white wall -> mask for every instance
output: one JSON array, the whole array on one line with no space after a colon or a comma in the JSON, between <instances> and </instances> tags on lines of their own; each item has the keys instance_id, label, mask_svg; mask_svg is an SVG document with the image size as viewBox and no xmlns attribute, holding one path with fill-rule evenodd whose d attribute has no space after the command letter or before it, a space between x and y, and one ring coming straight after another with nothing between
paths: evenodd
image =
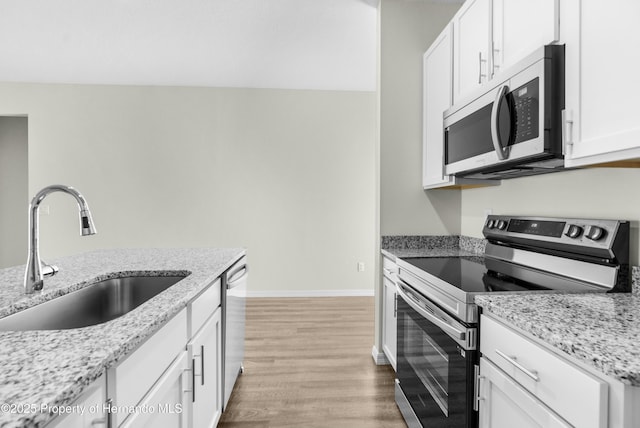
<instances>
[{"instance_id":1,"label":"white wall","mask_svg":"<svg viewBox=\"0 0 640 428\"><path fill-rule=\"evenodd\" d=\"M27 189L28 176L27 153L27 117L0 117L0 268L26 263L27 251L27 242L26 234L28 227L27 206L28 202Z\"/></svg>"},{"instance_id":2,"label":"white wall","mask_svg":"<svg viewBox=\"0 0 640 428\"><path fill-rule=\"evenodd\" d=\"M396 0L382 0L381 5L381 38L380 103L381 199L380 226L382 235L460 234L460 191L454 190L424 192L421 186L422 173L422 57L435 38L454 15L460 5L452 4Z\"/></svg>"},{"instance_id":3,"label":"white wall","mask_svg":"<svg viewBox=\"0 0 640 428\"><path fill-rule=\"evenodd\" d=\"M100 248L134 247L247 246L252 270L250 292L353 289L371 291L373 286L375 211L374 171L376 114L376 93L284 90L33 84L4 84L0 84L0 114L28 114L29 134L29 196L50 183L70 184L81 191L92 209L99 235L79 237L76 205L67 195L55 194L43 201L52 214L41 217L41 246L43 259ZM366 272L358 273L356 267L358 261L366 262Z\"/></svg>"},{"instance_id":4,"label":"white wall","mask_svg":"<svg viewBox=\"0 0 640 428\"><path fill-rule=\"evenodd\" d=\"M608 168L590 168L582 170L574 170L531 177L503 180L501 186L462 190L462 235L481 237L485 209L492 209L494 214L531 215L585 218L604 218L628 220L632 222L631 251L631 262L636 265L640 264L638 257L638 222L640 218L640 193L637 188L640 181L640 169Z\"/></svg>"}]
</instances>

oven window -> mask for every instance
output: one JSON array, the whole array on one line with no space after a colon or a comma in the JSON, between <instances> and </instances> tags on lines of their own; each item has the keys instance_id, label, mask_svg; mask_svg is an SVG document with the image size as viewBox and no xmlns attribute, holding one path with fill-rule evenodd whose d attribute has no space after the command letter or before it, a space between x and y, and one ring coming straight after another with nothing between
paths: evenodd
<instances>
[{"instance_id":1,"label":"oven window","mask_svg":"<svg viewBox=\"0 0 640 428\"><path fill-rule=\"evenodd\" d=\"M463 349L439 327L423 317L401 298L398 298L397 305L398 310L397 327L397 376L400 388L423 427L450 427L473 428L477 427L477 413L473 409L474 365L477 358L477 351Z\"/></svg>"},{"instance_id":2,"label":"oven window","mask_svg":"<svg viewBox=\"0 0 640 428\"><path fill-rule=\"evenodd\" d=\"M429 392L445 415L448 416L448 398L449 358L444 350L433 341L419 326L419 325L408 316L406 331L408 339L404 344L404 353L408 362L423 384Z\"/></svg>"}]
</instances>

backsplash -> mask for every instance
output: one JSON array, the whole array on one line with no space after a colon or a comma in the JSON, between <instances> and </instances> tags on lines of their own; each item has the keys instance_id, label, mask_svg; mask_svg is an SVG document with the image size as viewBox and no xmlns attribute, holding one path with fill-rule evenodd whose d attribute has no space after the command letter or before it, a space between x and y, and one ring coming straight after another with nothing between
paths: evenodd
<instances>
[{"instance_id":1,"label":"backsplash","mask_svg":"<svg viewBox=\"0 0 640 428\"><path fill-rule=\"evenodd\" d=\"M486 243L486 239L465 236L451 235L442 235L432 236L428 235L410 236L404 236L382 236L381 245L381 249L408 249L412 250L427 249L438 249L442 250L449 249L457 250L460 249L471 252L483 254L485 249Z\"/></svg>"}]
</instances>

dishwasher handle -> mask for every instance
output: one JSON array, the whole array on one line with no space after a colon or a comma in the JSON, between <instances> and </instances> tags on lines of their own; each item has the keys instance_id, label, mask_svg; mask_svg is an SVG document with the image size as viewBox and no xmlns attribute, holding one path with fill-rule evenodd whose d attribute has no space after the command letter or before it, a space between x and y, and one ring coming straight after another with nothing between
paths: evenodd
<instances>
[{"instance_id":1,"label":"dishwasher handle","mask_svg":"<svg viewBox=\"0 0 640 428\"><path fill-rule=\"evenodd\" d=\"M227 284L227 289L231 289L241 284L248 274L249 269L247 264L241 266L234 271L229 273L227 277L228 277Z\"/></svg>"}]
</instances>

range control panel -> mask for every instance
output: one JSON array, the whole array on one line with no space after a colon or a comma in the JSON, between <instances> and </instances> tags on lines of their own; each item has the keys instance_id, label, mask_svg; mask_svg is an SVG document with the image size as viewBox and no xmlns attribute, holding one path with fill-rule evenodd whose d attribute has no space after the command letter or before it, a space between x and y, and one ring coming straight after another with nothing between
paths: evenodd
<instances>
[{"instance_id":1,"label":"range control panel","mask_svg":"<svg viewBox=\"0 0 640 428\"><path fill-rule=\"evenodd\" d=\"M563 244L600 248L611 248L615 239L616 234L628 229L628 221L612 220L574 219L534 217L489 215L486 220L483 229L483 235L488 239L494 239L508 241L517 241L525 239L532 242L536 241Z\"/></svg>"}]
</instances>

